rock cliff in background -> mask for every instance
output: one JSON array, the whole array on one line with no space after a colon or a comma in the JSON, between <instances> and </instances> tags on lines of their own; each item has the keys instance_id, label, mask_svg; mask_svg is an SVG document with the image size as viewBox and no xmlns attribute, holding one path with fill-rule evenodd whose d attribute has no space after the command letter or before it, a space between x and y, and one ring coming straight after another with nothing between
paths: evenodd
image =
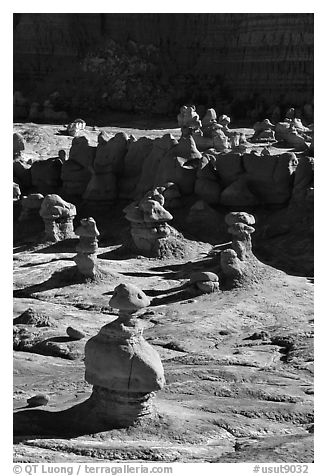
<instances>
[{"instance_id":1,"label":"rock cliff in background","mask_svg":"<svg viewBox=\"0 0 327 476\"><path fill-rule=\"evenodd\" d=\"M67 90L74 99L70 105L76 113L83 105L84 96L78 92L87 87L92 75L103 85L103 81L97 70L110 77L111 91L99 90L98 104L94 104L95 109L105 104L113 109L142 111L142 109L165 114L175 112L179 105L190 101L215 107L220 111L228 106L233 114L245 117L249 105L254 108L253 117L260 116L261 109L276 104L302 106L312 101L313 89L313 14L289 13L266 14L262 13L236 14L158 14L154 13L114 14L24 14L15 14L14 25L14 87L29 95L37 80L43 80L43 91L46 84L49 92L58 90L61 95ZM125 61L130 66L133 81L120 70L114 77L112 65L119 70L119 64ZM92 69L88 60L86 74L78 76L78 64L91 57ZM139 87L138 80L141 74L140 65L145 69L146 78L152 78L147 84ZM105 45L110 39L117 43L110 46L115 54L111 56L106 50ZM114 55L118 55L119 62L115 64ZM45 97L36 99L45 101Z\"/></svg>"}]
</instances>

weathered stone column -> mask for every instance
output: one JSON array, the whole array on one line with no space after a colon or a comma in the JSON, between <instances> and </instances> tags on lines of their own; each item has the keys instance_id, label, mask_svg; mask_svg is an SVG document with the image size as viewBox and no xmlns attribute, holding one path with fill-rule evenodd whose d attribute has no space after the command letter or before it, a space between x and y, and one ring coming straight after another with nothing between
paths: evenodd
<instances>
[{"instance_id":1,"label":"weathered stone column","mask_svg":"<svg viewBox=\"0 0 327 476\"><path fill-rule=\"evenodd\" d=\"M96 226L96 221L91 217L83 218L80 222L80 226L75 230L75 234L80 238L78 243L76 247L77 255L73 258L76 263L79 271L84 275L93 279L96 275L97 267L97 257L98 241L97 239L100 234Z\"/></svg>"},{"instance_id":2,"label":"weathered stone column","mask_svg":"<svg viewBox=\"0 0 327 476\"><path fill-rule=\"evenodd\" d=\"M166 223L174 218L163 206L164 202L164 196L155 189L145 196L139 203L134 202L125 208L126 219L131 222L131 234L135 245L138 250L155 255L159 249L162 244L162 240L177 235L177 231Z\"/></svg>"},{"instance_id":3,"label":"weathered stone column","mask_svg":"<svg viewBox=\"0 0 327 476\"><path fill-rule=\"evenodd\" d=\"M255 218L250 214L243 212L231 212L225 217L225 221L229 227L228 228L228 232L232 234L232 248L221 251L221 258L220 262L223 275L230 281L239 280L247 274L251 274L252 264L257 261L252 252L252 246L251 235L255 230L252 226L255 222Z\"/></svg>"},{"instance_id":4,"label":"weathered stone column","mask_svg":"<svg viewBox=\"0 0 327 476\"><path fill-rule=\"evenodd\" d=\"M118 319L102 328L97 335L88 341L85 348L85 380L93 385L93 391L89 401L92 408L92 417L103 426L127 427L146 416L153 416L153 399L156 391L162 388L165 383L164 372L159 354L142 336L143 330L140 322L137 318L136 312L150 304L148 297L134 285L119 284L115 289L109 305L120 310Z\"/></svg>"},{"instance_id":5,"label":"weathered stone column","mask_svg":"<svg viewBox=\"0 0 327 476\"><path fill-rule=\"evenodd\" d=\"M44 222L46 239L50 241L60 241L66 239L75 237L73 225L73 220L76 214L76 209L74 205L64 201L60 196L53 194L45 196L40 209L40 214Z\"/></svg>"}]
</instances>

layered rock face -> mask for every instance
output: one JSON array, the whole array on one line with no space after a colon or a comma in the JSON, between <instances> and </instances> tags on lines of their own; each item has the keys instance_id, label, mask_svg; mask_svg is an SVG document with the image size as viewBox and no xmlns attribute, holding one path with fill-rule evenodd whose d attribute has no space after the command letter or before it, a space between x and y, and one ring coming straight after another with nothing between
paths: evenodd
<instances>
[{"instance_id":1,"label":"layered rock face","mask_svg":"<svg viewBox=\"0 0 327 476\"><path fill-rule=\"evenodd\" d=\"M136 312L149 305L150 301L144 293L135 286L127 284L120 284L115 289L109 305L120 310L118 319L102 328L98 334L87 342L85 349L85 378L93 387L93 392L89 401L92 407L92 417L104 425L120 427L126 427L143 418L153 414L153 399L155 392L163 388L165 382L164 373L160 357L154 348L146 342L142 335L143 329L137 317Z\"/></svg>"},{"instance_id":2,"label":"layered rock face","mask_svg":"<svg viewBox=\"0 0 327 476\"><path fill-rule=\"evenodd\" d=\"M119 43L127 44L129 40L146 45L152 44L159 48L162 76L176 75L191 71L200 91L203 80L208 85L207 78L213 81L212 87L199 93L199 102L216 104L225 99L220 89L221 85L227 86L230 97L236 101L251 99L255 102L258 95L269 105L286 102L302 105L312 100L313 88L313 14L290 13L204 14L66 14L24 14L16 14L14 36L14 71L18 89L29 78L44 78L52 72L63 70L69 71L74 63L96 45L97 41L111 38ZM188 85L185 81L180 86L180 97L188 94Z\"/></svg>"}]
</instances>

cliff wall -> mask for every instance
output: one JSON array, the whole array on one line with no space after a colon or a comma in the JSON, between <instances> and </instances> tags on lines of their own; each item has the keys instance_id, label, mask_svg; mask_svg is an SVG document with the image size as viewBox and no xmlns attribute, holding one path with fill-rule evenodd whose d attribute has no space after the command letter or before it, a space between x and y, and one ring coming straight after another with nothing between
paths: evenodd
<instances>
[{"instance_id":1,"label":"cliff wall","mask_svg":"<svg viewBox=\"0 0 327 476\"><path fill-rule=\"evenodd\" d=\"M37 80L45 81L49 75L59 71L66 71L68 78L70 69L80 61L90 51L110 38L125 46L130 40L143 45L152 44L158 48L163 75L166 79L173 75L190 75L196 79L200 90L204 78L219 81L225 94L234 100L253 100L257 97L264 97L267 104L286 101L300 106L313 100L313 14L265 14L261 13L237 14L140 14L15 14L14 29L14 85L16 89L28 89ZM204 84L208 90L208 81Z\"/></svg>"}]
</instances>

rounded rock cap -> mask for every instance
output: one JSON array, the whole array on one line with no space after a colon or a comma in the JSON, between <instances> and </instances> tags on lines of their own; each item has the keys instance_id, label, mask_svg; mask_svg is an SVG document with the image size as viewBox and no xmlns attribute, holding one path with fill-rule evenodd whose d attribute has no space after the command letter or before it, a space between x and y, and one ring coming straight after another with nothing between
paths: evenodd
<instances>
[{"instance_id":1,"label":"rounded rock cap","mask_svg":"<svg viewBox=\"0 0 327 476\"><path fill-rule=\"evenodd\" d=\"M131 284L124 284L122 283L115 288L113 295L109 301L109 305L114 308L125 311L136 311L150 305L150 300L142 290L135 286Z\"/></svg>"},{"instance_id":2,"label":"rounded rock cap","mask_svg":"<svg viewBox=\"0 0 327 476\"><path fill-rule=\"evenodd\" d=\"M255 220L254 216L245 212L231 212L225 216L225 221L227 225L231 226L237 223L243 223L248 225L252 225L255 224Z\"/></svg>"},{"instance_id":3,"label":"rounded rock cap","mask_svg":"<svg viewBox=\"0 0 327 476\"><path fill-rule=\"evenodd\" d=\"M219 280L218 276L215 273L211 272L202 272L198 271L191 274L190 279L190 284L192 284L198 282L207 282L209 281L214 282L218 282Z\"/></svg>"}]
</instances>

